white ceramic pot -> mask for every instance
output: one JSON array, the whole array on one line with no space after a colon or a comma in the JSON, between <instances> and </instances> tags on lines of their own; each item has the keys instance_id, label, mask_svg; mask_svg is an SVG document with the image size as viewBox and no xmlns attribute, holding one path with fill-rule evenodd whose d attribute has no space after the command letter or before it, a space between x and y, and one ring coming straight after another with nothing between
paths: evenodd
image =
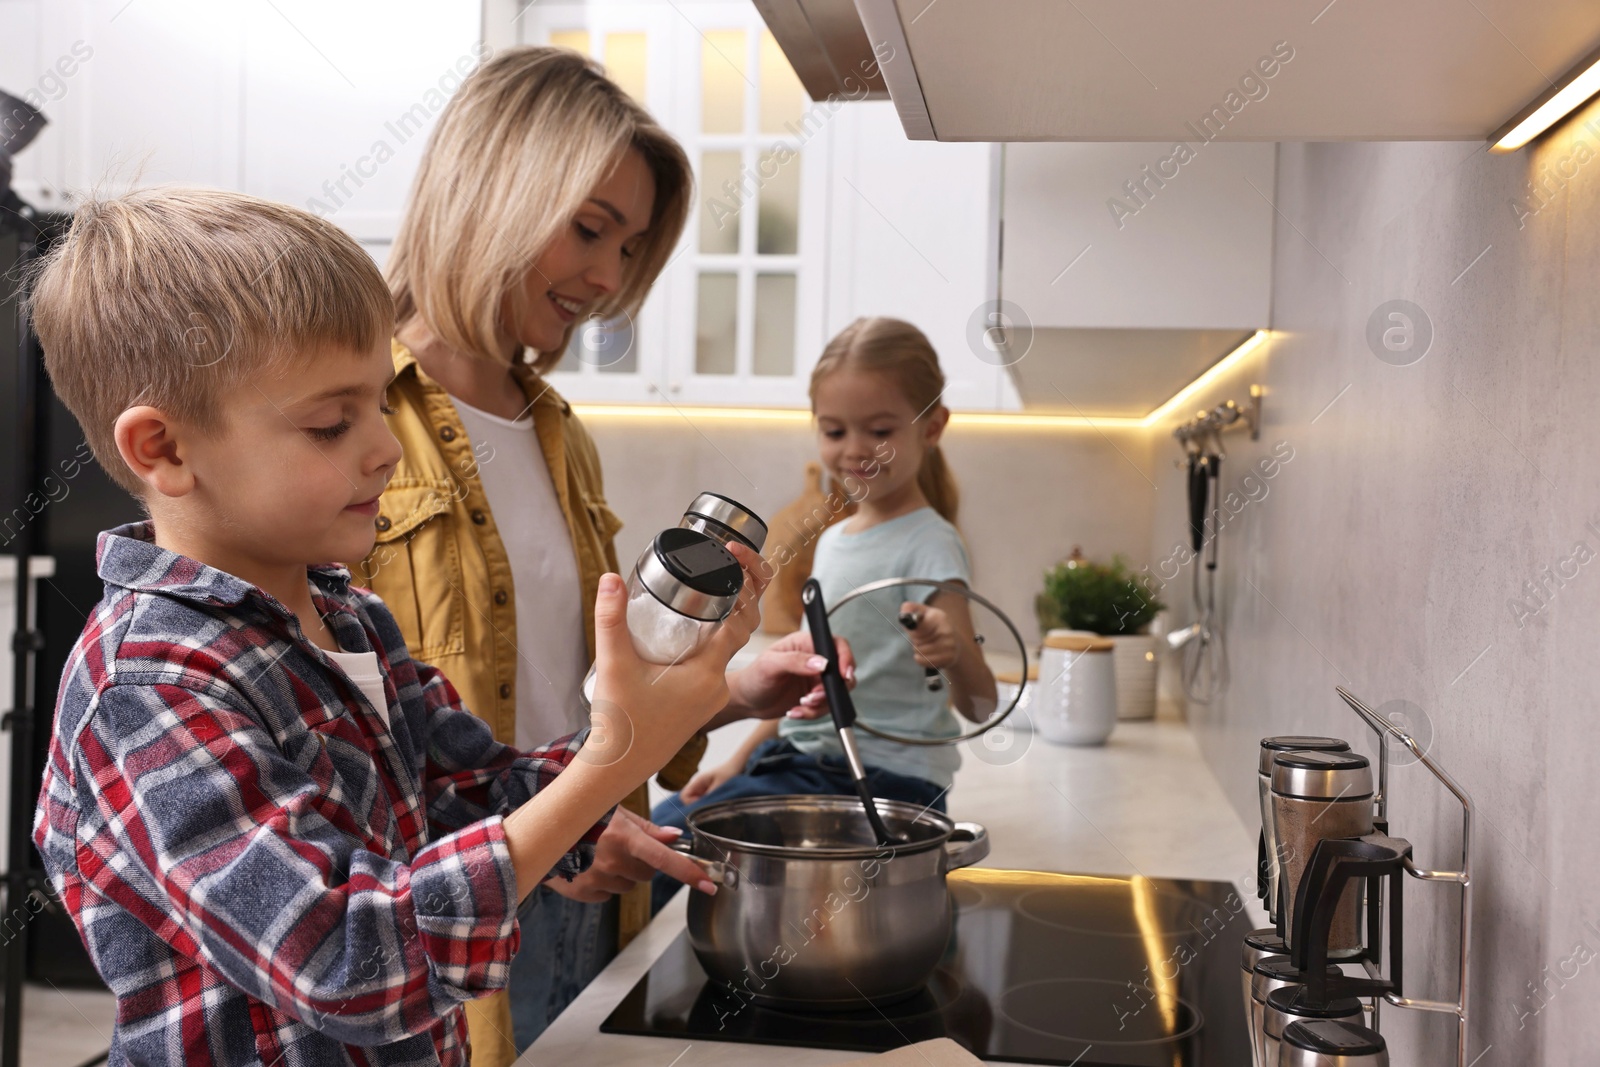
<instances>
[{"instance_id":1,"label":"white ceramic pot","mask_svg":"<svg viewBox=\"0 0 1600 1067\"><path fill-rule=\"evenodd\" d=\"M1108 638L1115 645L1114 656L1119 720L1148 720L1155 717L1157 704L1157 636L1149 634L1116 635Z\"/></svg>"},{"instance_id":2,"label":"white ceramic pot","mask_svg":"<svg viewBox=\"0 0 1600 1067\"><path fill-rule=\"evenodd\" d=\"M1108 638L1052 630L1045 638L1041 654L1038 687L1030 710L1036 732L1046 740L1061 744L1087 746L1104 744L1117 722L1117 702L1113 644Z\"/></svg>"}]
</instances>

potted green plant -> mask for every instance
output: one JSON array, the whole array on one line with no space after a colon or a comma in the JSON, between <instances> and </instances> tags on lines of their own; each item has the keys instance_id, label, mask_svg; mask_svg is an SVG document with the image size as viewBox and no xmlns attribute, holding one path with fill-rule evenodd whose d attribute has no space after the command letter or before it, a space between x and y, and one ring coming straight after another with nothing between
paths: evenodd
<instances>
[{"instance_id":1,"label":"potted green plant","mask_svg":"<svg viewBox=\"0 0 1600 1067\"><path fill-rule=\"evenodd\" d=\"M1166 608L1148 579L1136 573L1119 553L1108 564L1089 561L1076 546L1070 557L1044 572L1044 588L1035 601L1041 632L1062 628L1103 635L1113 641L1119 720L1154 718L1156 701L1156 638L1145 632L1156 615Z\"/></svg>"}]
</instances>

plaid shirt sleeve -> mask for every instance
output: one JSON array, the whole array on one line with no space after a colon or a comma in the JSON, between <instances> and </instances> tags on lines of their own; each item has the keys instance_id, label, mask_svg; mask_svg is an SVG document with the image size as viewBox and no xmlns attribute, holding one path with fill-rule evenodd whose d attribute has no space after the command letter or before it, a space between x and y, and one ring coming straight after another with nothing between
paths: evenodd
<instances>
[{"instance_id":1,"label":"plaid shirt sleeve","mask_svg":"<svg viewBox=\"0 0 1600 1067\"><path fill-rule=\"evenodd\" d=\"M180 953L200 959L245 993L349 1045L377 1045L427 1031L461 1002L504 985L515 949L515 880L499 816L472 821L418 849L406 863L364 849L343 797L326 795L328 749L337 743L319 733L291 753L282 752L256 719L236 708L213 688L148 683L110 686L100 692L79 736L71 784L57 780L48 785L45 808L60 804L56 792L71 788L79 811L75 847L79 874L94 892L120 904ZM435 736L443 758L460 755L448 729Z\"/></svg>"},{"instance_id":2,"label":"plaid shirt sleeve","mask_svg":"<svg viewBox=\"0 0 1600 1067\"><path fill-rule=\"evenodd\" d=\"M439 832L455 832L492 815L506 815L551 783L578 754L589 732L587 728L524 754L494 740L489 724L462 709L458 693L442 672L429 665L413 661L422 693L428 724L424 789L430 827ZM609 813L564 854L549 874L569 881L592 864L595 844L610 818Z\"/></svg>"}]
</instances>

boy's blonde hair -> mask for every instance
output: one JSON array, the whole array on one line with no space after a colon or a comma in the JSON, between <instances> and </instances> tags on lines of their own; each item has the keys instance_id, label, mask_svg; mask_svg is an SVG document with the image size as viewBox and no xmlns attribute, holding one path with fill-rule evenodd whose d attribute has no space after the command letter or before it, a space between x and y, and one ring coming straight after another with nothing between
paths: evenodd
<instances>
[{"instance_id":1,"label":"boy's blonde hair","mask_svg":"<svg viewBox=\"0 0 1600 1067\"><path fill-rule=\"evenodd\" d=\"M529 270L630 148L641 153L656 182L653 212L641 249L626 262L620 288L593 309L602 318L635 313L671 254L684 227L692 193L692 171L681 146L591 60L567 49L521 46L501 52L474 72L451 99L432 132L385 269L396 299L397 331L419 317L437 338L452 349L504 362L508 340L502 327L505 300L519 291ZM543 372L560 360L575 323L563 335L561 348L539 354L534 367Z\"/></svg>"},{"instance_id":2,"label":"boy's blonde hair","mask_svg":"<svg viewBox=\"0 0 1600 1067\"><path fill-rule=\"evenodd\" d=\"M353 239L333 225L299 209L226 190L158 187L80 205L68 235L45 257L33 282L30 308L54 389L79 422L96 459L117 485L142 498L144 486L122 460L114 440L114 421L129 407L148 404L204 433L218 428L220 397L254 379L292 366L295 354L322 342L361 353L391 336L393 301L377 266Z\"/></svg>"},{"instance_id":3,"label":"boy's blonde hair","mask_svg":"<svg viewBox=\"0 0 1600 1067\"><path fill-rule=\"evenodd\" d=\"M884 374L891 379L914 408L924 415L936 406L946 386L936 351L920 329L902 320L886 317L863 317L852 322L828 343L812 372L808 390L814 414L818 384L829 375L847 367ZM918 471L918 485L932 508L949 522L956 523L959 506L959 488L937 444L925 453Z\"/></svg>"}]
</instances>

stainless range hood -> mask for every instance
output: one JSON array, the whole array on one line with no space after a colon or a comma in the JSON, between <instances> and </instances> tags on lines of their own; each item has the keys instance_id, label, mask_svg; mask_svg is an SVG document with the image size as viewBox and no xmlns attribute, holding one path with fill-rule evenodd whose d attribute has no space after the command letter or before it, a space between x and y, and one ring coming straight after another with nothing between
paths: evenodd
<instances>
[{"instance_id":1,"label":"stainless range hood","mask_svg":"<svg viewBox=\"0 0 1600 1067\"><path fill-rule=\"evenodd\" d=\"M757 0L757 4L814 98L841 91L844 76L877 47L888 88L909 138L952 141L1211 141L1430 140L1486 138L1600 43L1600 5L1590 0L1414 0L1398 4L1344 0L1285 5L1281 0L1157 0L1137 5L1115 0L854 0Z\"/></svg>"},{"instance_id":2,"label":"stainless range hood","mask_svg":"<svg viewBox=\"0 0 1600 1067\"><path fill-rule=\"evenodd\" d=\"M809 95L815 102L832 98L889 100L890 93L881 73L879 54L875 54L853 0L754 0L755 4Z\"/></svg>"}]
</instances>

